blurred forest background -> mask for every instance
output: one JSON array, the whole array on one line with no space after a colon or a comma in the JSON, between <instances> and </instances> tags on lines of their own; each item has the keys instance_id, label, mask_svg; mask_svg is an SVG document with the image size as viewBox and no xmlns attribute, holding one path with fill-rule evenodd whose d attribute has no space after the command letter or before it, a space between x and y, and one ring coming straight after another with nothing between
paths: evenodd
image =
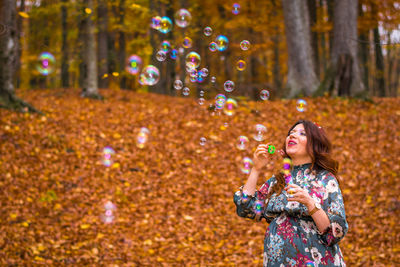
<instances>
[{"instance_id":1,"label":"blurred forest background","mask_svg":"<svg viewBox=\"0 0 400 267\"><path fill-rule=\"evenodd\" d=\"M182 93L174 89L173 83L177 78L190 85L190 95L198 96L200 90L214 91L228 79L236 83L234 94L258 99L260 90L267 89L272 98L319 95L362 96L397 96L399 84L400 62L399 52L400 34L400 3L394 0L327 1L323 0L291 1L243 1L235 13L232 1L173 1L151 0L146 1L114 0L55 1L51 0L30 1L22 0L17 1L5 0L2 8L5 15L1 19L0 29L3 51L2 69L14 75L4 75L0 80L5 85L7 79L12 79L15 88L83 88L87 95L97 95L97 88L118 88L174 95ZM191 51L197 52L201 58L200 68L207 68L209 75L200 82L189 83L190 72L186 71L185 56ZM127 71L128 64L138 64L139 72L149 63L159 69L160 81L152 86L140 85L138 72ZM210 44L220 35L226 36L229 42L228 48L209 51ZM46 74L37 70L43 59L39 56L46 51L54 57ZM188 22L180 28L173 18L182 7L190 11L190 18L183 18ZM154 20L169 17L171 25L154 26ZM242 40L249 40L250 48L246 51L239 46ZM166 52L166 59L159 61L156 56L159 50ZM203 32L206 27L211 27L212 35L206 36ZM133 54L140 58L138 62L129 61ZM12 40L13 46L6 49L7 40ZM211 86L210 77L216 77L215 83ZM163 41L167 41L169 45L163 47Z\"/></svg>"},{"instance_id":2,"label":"blurred forest background","mask_svg":"<svg viewBox=\"0 0 400 267\"><path fill-rule=\"evenodd\" d=\"M266 222L256 223L237 216L232 196L245 181L252 165L251 158L259 142L270 142L279 149L289 127L299 119L310 119L324 128L332 140L334 158L340 162L339 178L350 230L340 244L347 266L399 266L400 238L399 162L400 140L399 80L400 70L400 0L260 0L254 1L184 0L70 0L0 0L0 107L17 110L0 109L0 266L87 266L261 266ZM274 155L259 181L259 186L281 168L281 159Z\"/></svg>"}]
</instances>

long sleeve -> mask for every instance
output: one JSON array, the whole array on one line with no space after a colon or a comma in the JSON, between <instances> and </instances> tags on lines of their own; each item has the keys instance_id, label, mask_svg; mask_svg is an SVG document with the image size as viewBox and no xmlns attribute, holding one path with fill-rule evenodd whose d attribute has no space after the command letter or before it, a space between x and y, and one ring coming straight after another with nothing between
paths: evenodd
<instances>
[{"instance_id":1,"label":"long sleeve","mask_svg":"<svg viewBox=\"0 0 400 267\"><path fill-rule=\"evenodd\" d=\"M326 213L330 221L330 225L323 233L319 233L320 238L327 246L331 246L337 243L342 240L345 235L348 231L348 224L346 220L345 212L342 194L338 183L336 179L333 175L329 173L322 179L322 183L325 188L325 192L324 197L322 208Z\"/></svg>"},{"instance_id":2,"label":"long sleeve","mask_svg":"<svg viewBox=\"0 0 400 267\"><path fill-rule=\"evenodd\" d=\"M264 216L265 199L272 182L276 178L272 177L261 186L260 189L255 192L254 196L248 195L242 192L243 186L234 194L234 201L236 208L237 214L241 217L253 219L260 221L263 217L270 223L270 219Z\"/></svg>"}]
</instances>

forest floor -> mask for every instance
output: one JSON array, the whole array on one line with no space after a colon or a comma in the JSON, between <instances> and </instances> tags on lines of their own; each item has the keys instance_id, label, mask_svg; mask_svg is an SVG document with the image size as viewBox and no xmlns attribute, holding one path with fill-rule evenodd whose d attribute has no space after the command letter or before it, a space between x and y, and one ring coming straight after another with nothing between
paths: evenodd
<instances>
[{"instance_id":1,"label":"forest floor","mask_svg":"<svg viewBox=\"0 0 400 267\"><path fill-rule=\"evenodd\" d=\"M19 92L18 96L44 112L46 116L0 110L0 261L0 265L16 266L42 264L46 265L145 266L261 266L264 234L268 225L265 221L257 222L237 217L232 195L248 178L239 168L244 157L251 157L258 143L252 137L254 125L261 123L267 127L266 140L280 148L290 126L302 117L318 123L328 132L334 146L334 156L340 163L339 181L344 198L349 231L340 244L347 266L399 266L400 240L400 161L400 98L373 99L373 103L350 99L305 98L308 104L305 112L296 111L296 100L281 100L261 102L239 102L234 116L213 114L206 109L211 101L201 106L193 99L117 90L100 90L105 99L101 101L81 98L77 89L71 90L35 90ZM276 156L262 175L261 184L280 168L281 161ZM108 200L115 204L113 223L106 223L101 219L105 212L104 205ZM136 142L141 126L149 129L149 139L143 148L138 147ZM104 166L101 161L103 150L107 146L114 149L111 167ZM242 151L235 148L240 135L248 136L250 140L248 148ZM207 139L203 146L199 144L201 136Z\"/></svg>"}]
</instances>

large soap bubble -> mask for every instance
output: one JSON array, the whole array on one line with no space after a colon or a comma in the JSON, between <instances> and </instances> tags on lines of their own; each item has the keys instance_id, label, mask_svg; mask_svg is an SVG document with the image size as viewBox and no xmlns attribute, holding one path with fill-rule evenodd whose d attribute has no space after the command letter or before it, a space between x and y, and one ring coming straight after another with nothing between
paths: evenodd
<instances>
[{"instance_id":1,"label":"large soap bubble","mask_svg":"<svg viewBox=\"0 0 400 267\"><path fill-rule=\"evenodd\" d=\"M185 9L179 9L175 14L175 22L178 27L184 28L188 26L189 25L192 18L191 15L189 11Z\"/></svg>"},{"instance_id":2,"label":"large soap bubble","mask_svg":"<svg viewBox=\"0 0 400 267\"><path fill-rule=\"evenodd\" d=\"M154 85L159 81L160 75L158 68L152 65L147 65L142 71L139 78L139 82L144 85L150 85L150 86Z\"/></svg>"}]
</instances>

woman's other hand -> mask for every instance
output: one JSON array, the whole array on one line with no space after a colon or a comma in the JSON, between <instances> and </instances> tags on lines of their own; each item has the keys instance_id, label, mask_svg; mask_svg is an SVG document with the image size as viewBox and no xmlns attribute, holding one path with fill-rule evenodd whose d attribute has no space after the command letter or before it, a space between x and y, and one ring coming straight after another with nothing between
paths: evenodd
<instances>
[{"instance_id":1,"label":"woman's other hand","mask_svg":"<svg viewBox=\"0 0 400 267\"><path fill-rule=\"evenodd\" d=\"M313 198L309 195L308 191L295 184L289 184L284 188L290 195L291 196L286 199L289 201L296 201L302 204L303 204L309 209L313 207L315 202Z\"/></svg>"}]
</instances>

